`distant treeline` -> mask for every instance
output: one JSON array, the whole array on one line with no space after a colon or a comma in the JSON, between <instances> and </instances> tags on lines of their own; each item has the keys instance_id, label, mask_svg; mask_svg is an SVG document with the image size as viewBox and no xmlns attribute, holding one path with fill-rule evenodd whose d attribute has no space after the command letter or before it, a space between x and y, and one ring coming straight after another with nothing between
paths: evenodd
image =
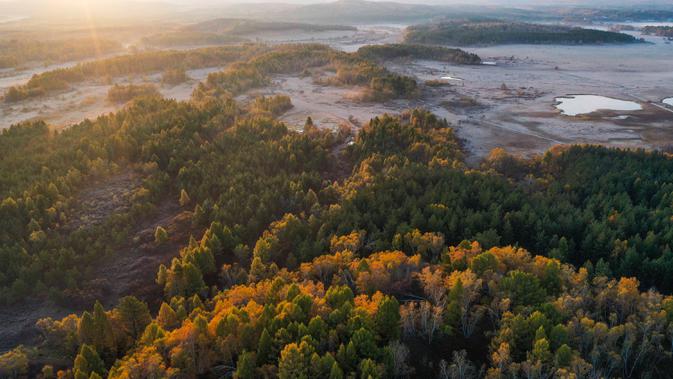
<instances>
[{"instance_id":1,"label":"distant treeline","mask_svg":"<svg viewBox=\"0 0 673 379\"><path fill-rule=\"evenodd\" d=\"M41 40L24 39L0 40L0 68L7 68L16 67L30 62L59 63L86 58L109 53L121 50L121 45L116 41L101 39L78 38L80 39L39 41Z\"/></svg>"},{"instance_id":2,"label":"distant treeline","mask_svg":"<svg viewBox=\"0 0 673 379\"><path fill-rule=\"evenodd\" d=\"M358 54L364 58L375 60L385 60L408 57L418 59L426 59L458 64L477 64L481 63L481 59L478 55L466 52L459 49L451 49L443 47L408 44L387 44L385 45L370 45L362 47L358 50Z\"/></svg>"},{"instance_id":3,"label":"distant treeline","mask_svg":"<svg viewBox=\"0 0 673 379\"><path fill-rule=\"evenodd\" d=\"M665 37L673 37L673 27L671 26L646 26L641 29L644 34L660 36Z\"/></svg>"},{"instance_id":4,"label":"distant treeline","mask_svg":"<svg viewBox=\"0 0 673 379\"><path fill-rule=\"evenodd\" d=\"M444 44L461 46L472 45L520 44L591 44L614 43L635 43L641 40L627 34L574 27L499 21L451 21L438 23L411 26L406 29L405 42L414 43Z\"/></svg>"},{"instance_id":5,"label":"distant treeline","mask_svg":"<svg viewBox=\"0 0 673 379\"><path fill-rule=\"evenodd\" d=\"M149 46L164 47L177 46L220 45L243 41L244 39L236 36L194 31L182 31L171 31L163 33L151 35L142 39L143 45Z\"/></svg>"},{"instance_id":6,"label":"distant treeline","mask_svg":"<svg viewBox=\"0 0 673 379\"><path fill-rule=\"evenodd\" d=\"M616 9L613 7L603 9L597 8L585 8L584 7L567 10L562 15L564 21L569 22L575 21L582 22L586 22L586 20L599 20L603 22L623 22L626 20L634 22L638 22L645 21L650 22L655 21L669 21L673 19L673 10L663 9L626 8L620 9Z\"/></svg>"},{"instance_id":7,"label":"distant treeline","mask_svg":"<svg viewBox=\"0 0 673 379\"><path fill-rule=\"evenodd\" d=\"M354 27L342 25L324 25L304 23L278 22L228 18L221 18L207 21L191 25L185 28L187 30L216 33L223 33L235 35L249 34L260 32L299 30L307 32L319 32L335 30L354 31L358 29Z\"/></svg>"},{"instance_id":8,"label":"distant treeline","mask_svg":"<svg viewBox=\"0 0 673 379\"><path fill-rule=\"evenodd\" d=\"M121 56L79 64L72 67L54 70L35 75L24 85L12 87L8 90L4 97L5 102L15 102L30 98L42 96L50 92L66 90L73 84L89 80L155 72L180 68L196 68L220 66L251 56L265 49L262 45L248 45L214 48L197 49L188 51L153 51Z\"/></svg>"},{"instance_id":9,"label":"distant treeline","mask_svg":"<svg viewBox=\"0 0 673 379\"><path fill-rule=\"evenodd\" d=\"M176 46L217 45L245 41L245 35L264 32L277 32L298 31L311 33L336 30L346 31L358 29L352 26L334 25L321 25L301 23L274 22L240 19L214 19L158 34L150 35L142 40L143 44L151 46Z\"/></svg>"}]
</instances>

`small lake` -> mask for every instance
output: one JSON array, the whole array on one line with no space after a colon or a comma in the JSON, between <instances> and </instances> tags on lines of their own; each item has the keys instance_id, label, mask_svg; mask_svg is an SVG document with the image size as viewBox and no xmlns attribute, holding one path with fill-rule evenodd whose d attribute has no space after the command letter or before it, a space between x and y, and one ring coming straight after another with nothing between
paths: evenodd
<instances>
[{"instance_id":1,"label":"small lake","mask_svg":"<svg viewBox=\"0 0 673 379\"><path fill-rule=\"evenodd\" d=\"M573 116L592 113L600 110L617 111L634 111L641 110L642 106L636 102L621 100L603 96L593 95L568 95L570 96L558 97L554 100L558 103L554 104L564 115Z\"/></svg>"},{"instance_id":2,"label":"small lake","mask_svg":"<svg viewBox=\"0 0 673 379\"><path fill-rule=\"evenodd\" d=\"M673 97L669 97L671 98L667 98L661 101L663 102L663 103L670 106L673 106Z\"/></svg>"}]
</instances>

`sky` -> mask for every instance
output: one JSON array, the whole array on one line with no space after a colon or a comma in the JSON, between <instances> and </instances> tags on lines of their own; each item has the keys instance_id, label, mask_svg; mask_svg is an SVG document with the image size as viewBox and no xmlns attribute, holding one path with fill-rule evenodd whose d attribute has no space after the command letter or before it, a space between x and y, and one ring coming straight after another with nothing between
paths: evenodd
<instances>
[{"instance_id":1,"label":"sky","mask_svg":"<svg viewBox=\"0 0 673 379\"><path fill-rule=\"evenodd\" d=\"M672 0L562 0L370 0L373 1L391 1L403 3L430 4L444 5L457 4L475 4L480 3L497 4L506 6L515 2L531 4L548 3L560 5L563 4L579 4L587 6L599 3L642 4L672 4ZM213 5L224 5L242 3L296 3L300 4L321 3L330 2L335 0L132 0L137 2L152 3L171 3L175 4L196 6ZM22 1L12 0L0 0L0 3L30 3L50 5L70 5L87 3L92 6L102 3L119 3L119 0L26 0Z\"/></svg>"}]
</instances>

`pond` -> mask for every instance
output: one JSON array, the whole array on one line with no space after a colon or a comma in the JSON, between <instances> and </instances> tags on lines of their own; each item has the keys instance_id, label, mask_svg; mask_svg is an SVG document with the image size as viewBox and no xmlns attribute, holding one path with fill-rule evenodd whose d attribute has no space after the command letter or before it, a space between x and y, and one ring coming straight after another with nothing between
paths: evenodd
<instances>
[{"instance_id":1,"label":"pond","mask_svg":"<svg viewBox=\"0 0 673 379\"><path fill-rule=\"evenodd\" d=\"M617 111L634 111L641 110L642 106L638 103L632 101L628 101L597 95L568 95L570 96L558 97L555 99L556 103L555 105L564 115L573 116L592 113L600 110Z\"/></svg>"}]
</instances>

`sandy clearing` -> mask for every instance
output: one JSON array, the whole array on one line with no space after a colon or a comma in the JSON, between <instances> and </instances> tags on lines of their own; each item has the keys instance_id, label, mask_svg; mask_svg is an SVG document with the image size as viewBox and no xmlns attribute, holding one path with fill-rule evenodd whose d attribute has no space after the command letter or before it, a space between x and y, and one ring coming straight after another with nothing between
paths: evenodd
<instances>
[{"instance_id":1,"label":"sandy clearing","mask_svg":"<svg viewBox=\"0 0 673 379\"><path fill-rule=\"evenodd\" d=\"M113 84L146 83L156 84L163 97L179 100L185 100L189 99L195 86L207 77L209 73L220 71L224 67L212 67L187 71L190 80L177 86L161 85L161 72L143 76L129 76L117 78L111 83L103 83L96 81L91 81L75 85L68 91L42 98L30 99L14 104L0 103L0 130L24 121L43 119L58 130L80 122L86 119L94 119L101 115L116 111L122 108L125 104L115 104L107 101L107 92Z\"/></svg>"}]
</instances>

